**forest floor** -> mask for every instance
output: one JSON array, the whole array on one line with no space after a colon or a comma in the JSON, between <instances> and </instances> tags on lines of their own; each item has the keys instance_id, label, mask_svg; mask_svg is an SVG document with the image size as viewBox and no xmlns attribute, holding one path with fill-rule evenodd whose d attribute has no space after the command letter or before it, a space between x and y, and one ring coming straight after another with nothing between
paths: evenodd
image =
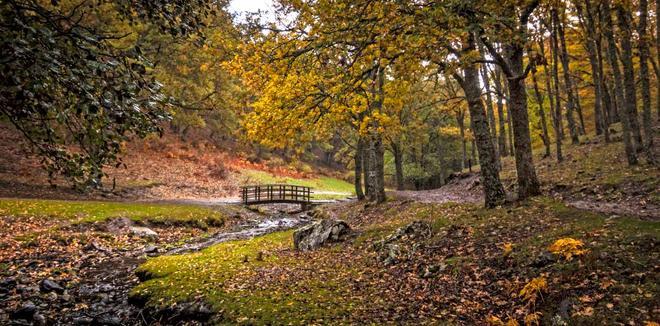
<instances>
[{"instance_id":1,"label":"forest floor","mask_svg":"<svg viewBox=\"0 0 660 326\"><path fill-rule=\"evenodd\" d=\"M192 182L193 188L180 187L186 179L177 179L162 188L141 186L121 195L99 196L107 201L71 201L80 195L52 188L26 171L36 166L11 164L6 155L0 165L0 179L5 181L2 195L68 199L55 201L39 199L0 199L0 323L129 324L219 323L256 324L483 324L501 325L514 320L520 323L601 325L606 324L639 325L660 320L658 289L660 274L658 243L660 232L658 169L642 165L628 170L621 154L621 144L590 143L567 147L567 160L559 165L550 158L535 160L545 195L521 202L512 202L491 210L481 208L481 191L477 174L459 174L446 186L436 190L389 192L390 200L380 206L351 201L319 207L318 213L346 220L353 230L346 240L308 253L292 250L291 229L217 244L200 251L170 255L171 251L221 238L245 227L253 227L279 213L276 207L257 212L230 205L186 205L183 199L204 198L224 186ZM509 194L516 192L512 158L504 158L502 176ZM111 202L107 199L152 198L168 193L167 200L181 200L175 203ZM320 182L341 193L350 188L332 179ZM276 175L250 171L250 181ZM195 176L173 169L165 174ZM173 167L189 159L171 158ZM279 180L302 177L280 173ZM146 171L157 176L158 164ZM554 249L551 244L563 239L563 244Z\"/></svg>"}]
</instances>

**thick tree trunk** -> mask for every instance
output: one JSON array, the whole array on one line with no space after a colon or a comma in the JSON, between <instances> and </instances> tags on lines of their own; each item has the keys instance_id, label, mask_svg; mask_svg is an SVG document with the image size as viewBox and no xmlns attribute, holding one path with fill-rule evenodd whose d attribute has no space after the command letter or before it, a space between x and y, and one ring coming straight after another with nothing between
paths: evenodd
<instances>
[{"instance_id":1,"label":"thick tree trunk","mask_svg":"<svg viewBox=\"0 0 660 326\"><path fill-rule=\"evenodd\" d=\"M498 146L499 152L501 156L508 156L507 145L507 137L505 131L505 127L506 121L504 115L504 91L502 86L501 77L501 72L499 67L496 67L495 70L494 82L497 95L497 108L499 127L498 142Z\"/></svg>"},{"instance_id":2,"label":"thick tree trunk","mask_svg":"<svg viewBox=\"0 0 660 326\"><path fill-rule=\"evenodd\" d=\"M363 167L362 167L364 147L363 141L359 136L356 147L356 151L354 159L355 163L355 177L354 182L356 195L359 200L363 200L365 197L362 186Z\"/></svg>"},{"instance_id":3,"label":"thick tree trunk","mask_svg":"<svg viewBox=\"0 0 660 326\"><path fill-rule=\"evenodd\" d=\"M635 77L632 50L632 20L631 9L624 7L623 3L617 3L617 15L621 33L621 59L624 73L625 105L625 109L628 115L631 130L633 134L635 143L635 149L643 149L643 142L641 134L641 129L638 118L636 91Z\"/></svg>"},{"instance_id":4,"label":"thick tree trunk","mask_svg":"<svg viewBox=\"0 0 660 326\"><path fill-rule=\"evenodd\" d=\"M524 80L523 53L523 49L518 45L507 45L505 47L511 71L513 75L507 79L509 91L509 110L513 123L513 131L518 189L518 199L523 199L540 194L540 186L533 163L527 103L527 97Z\"/></svg>"},{"instance_id":5,"label":"thick tree trunk","mask_svg":"<svg viewBox=\"0 0 660 326\"><path fill-rule=\"evenodd\" d=\"M392 143L391 145L394 158L395 166L395 179L397 186L397 190L404 190L404 183L403 160L403 152L400 144L396 143Z\"/></svg>"},{"instance_id":6,"label":"thick tree trunk","mask_svg":"<svg viewBox=\"0 0 660 326\"><path fill-rule=\"evenodd\" d=\"M371 201L378 203L385 202L386 199L384 187L384 149L382 136L378 131L378 126L376 120L371 120L372 124L369 129L367 149L368 157L368 172L366 176L367 181L367 198ZM374 100L370 109L372 113L381 112L384 98L384 84L385 80L383 67L378 67L374 80L373 92Z\"/></svg>"},{"instance_id":7,"label":"thick tree trunk","mask_svg":"<svg viewBox=\"0 0 660 326\"><path fill-rule=\"evenodd\" d=\"M552 9L552 18L556 34L558 35L560 47L558 49L561 54L561 62L563 70L564 84L564 91L567 95L566 110L566 115L572 144L579 144L578 131L574 118L574 113L576 101L573 89L572 78L570 74L569 57L567 50L565 39L565 35L561 20L556 9Z\"/></svg>"},{"instance_id":8,"label":"thick tree trunk","mask_svg":"<svg viewBox=\"0 0 660 326\"><path fill-rule=\"evenodd\" d=\"M550 148L550 142L545 114L543 106L544 99L539 90L535 72L532 75L533 84L537 102L538 104L538 112L540 119L540 123L542 131L541 137L545 147L545 152L544 157L548 157L551 155Z\"/></svg>"},{"instance_id":9,"label":"thick tree trunk","mask_svg":"<svg viewBox=\"0 0 660 326\"><path fill-rule=\"evenodd\" d=\"M603 3L603 9L604 23L603 30L608 43L608 61L614 78L616 101L619 112L619 116L622 122L623 128L623 137L626 155L629 165L637 165L637 160L636 153L631 135L630 122L625 106L624 93L624 87L622 84L622 77L619 67L616 43L614 37L609 0L605 0Z\"/></svg>"},{"instance_id":10,"label":"thick tree trunk","mask_svg":"<svg viewBox=\"0 0 660 326\"><path fill-rule=\"evenodd\" d=\"M648 9L648 0L639 0L640 15L638 29L639 41L638 45L639 53L639 63L641 95L642 98L644 133L646 140L644 148L648 163L656 165L658 163L654 155L653 134L653 125L651 115L651 101L648 62L650 56L649 49L647 29Z\"/></svg>"},{"instance_id":11,"label":"thick tree trunk","mask_svg":"<svg viewBox=\"0 0 660 326\"><path fill-rule=\"evenodd\" d=\"M455 77L463 89L468 103L472 127L478 150L479 157L479 161L481 165L481 180L484 187L485 206L491 208L503 203L505 199L505 192L500 180L497 165L494 146L489 129L487 118L481 98L481 89L479 85L479 73L475 64L464 67L464 77L455 72ZM475 40L471 34L467 40L467 46L473 50L475 47Z\"/></svg>"},{"instance_id":12,"label":"thick tree trunk","mask_svg":"<svg viewBox=\"0 0 660 326\"><path fill-rule=\"evenodd\" d=\"M656 47L656 61L660 66L660 0L656 0L655 5L656 12L655 13L656 19L656 23L655 27L656 33L655 43ZM656 72L656 112L660 122L660 76L659 77Z\"/></svg>"}]
</instances>

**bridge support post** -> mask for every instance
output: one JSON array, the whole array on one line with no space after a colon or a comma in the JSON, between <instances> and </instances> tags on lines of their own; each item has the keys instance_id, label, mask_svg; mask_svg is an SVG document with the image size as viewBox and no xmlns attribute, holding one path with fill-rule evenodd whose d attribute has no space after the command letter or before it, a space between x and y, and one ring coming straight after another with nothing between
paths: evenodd
<instances>
[{"instance_id":1,"label":"bridge support post","mask_svg":"<svg viewBox=\"0 0 660 326\"><path fill-rule=\"evenodd\" d=\"M305 211L310 210L312 205L310 204L312 203L303 203L299 204L301 205L301 211Z\"/></svg>"}]
</instances>

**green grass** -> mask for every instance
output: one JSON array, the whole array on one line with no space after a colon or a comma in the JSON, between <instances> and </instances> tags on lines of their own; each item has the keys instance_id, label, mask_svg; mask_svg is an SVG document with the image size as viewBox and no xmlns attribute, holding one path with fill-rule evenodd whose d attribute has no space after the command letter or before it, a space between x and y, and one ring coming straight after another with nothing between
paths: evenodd
<instances>
[{"instance_id":1,"label":"green grass","mask_svg":"<svg viewBox=\"0 0 660 326\"><path fill-rule=\"evenodd\" d=\"M300 179L289 177L278 177L263 171L245 169L241 171L242 183L249 184L286 184L304 186L313 188L313 191L322 192L335 192L331 194L314 194L311 196L315 199L329 199L344 198L348 195L354 195L354 185L345 181L335 178L324 176L316 178Z\"/></svg>"},{"instance_id":2,"label":"green grass","mask_svg":"<svg viewBox=\"0 0 660 326\"><path fill-rule=\"evenodd\" d=\"M298 279L294 282L281 280L296 274L297 265L305 264L301 257L274 255L273 253L291 248L292 231L274 233L264 236L247 240L226 242L192 254L157 257L149 260L138 269L138 273L149 279L134 288L130 295L133 300L146 301L147 306L158 307L169 307L181 302L189 302L201 298L216 311L222 311L221 320L214 320L218 323L226 322L264 325L277 324L305 324L310 321L321 321L348 315L350 306L345 300L349 296L345 287L339 285L339 281L331 278L321 279ZM276 267L282 274L272 279L260 277L258 272L271 270ZM263 255L263 259L259 261L255 259L260 251Z\"/></svg>"},{"instance_id":3,"label":"green grass","mask_svg":"<svg viewBox=\"0 0 660 326\"><path fill-rule=\"evenodd\" d=\"M642 247L660 237L660 223L625 217L609 218L603 215L569 207L550 198L538 197L520 203L490 210L467 204L434 204L390 202L364 210L348 207L340 216L351 224L356 215L367 214L374 221L356 229L356 237L351 241L305 253L291 251L291 231L275 233L254 239L229 242L210 247L198 253L158 257L150 260L139 268L139 272L148 275L148 280L135 288L131 295L153 307L167 307L184 302L203 300L219 313L214 323L276 324L345 323L359 324L370 318L361 317L365 311L379 315L394 306L413 304L404 293L396 292L398 276L386 278L389 268L378 264L372 255L374 243L386 237L400 227L417 219L430 222L436 235L427 240L427 244L439 248L481 248L473 251L459 250L454 257L437 250L438 256L426 257L435 263L442 262L448 266L443 282L451 282L459 286L464 269L475 264L486 264L487 269L514 268L516 278L524 280L536 277L543 272L561 279L557 284L580 284L591 278L592 272L607 273L612 270L620 288L635 287L635 293L617 292L613 294L621 297L619 313L629 317L636 316L631 310L640 299L648 307L650 298L638 298L637 285L645 294L658 292L651 281L638 286L618 264L623 264L634 273L643 271L658 255ZM566 237L582 240L589 252L585 257L571 261L559 261L540 270L528 265L554 241ZM575 298L599 290L599 281L584 283L586 287L548 293L538 308L548 317L567 293ZM503 258L500 246L505 242L513 243L513 251L508 261ZM609 307L596 307L600 320L610 322ZM468 233L462 236L449 236L448 232L457 226L463 227ZM384 294L401 300L396 303L381 300ZM260 251L264 253L263 261L254 260ZM426 252L432 256L437 251Z\"/></svg>"},{"instance_id":4,"label":"green grass","mask_svg":"<svg viewBox=\"0 0 660 326\"><path fill-rule=\"evenodd\" d=\"M186 205L142 203L114 202L88 201L47 200L37 199L16 199L0 198L0 216L39 216L56 218L64 220L71 220L75 222L96 222L118 217L126 217L136 221L146 221L165 224L172 223L190 223L202 226L206 224L213 225L221 225L225 217L219 212L208 208Z\"/></svg>"}]
</instances>

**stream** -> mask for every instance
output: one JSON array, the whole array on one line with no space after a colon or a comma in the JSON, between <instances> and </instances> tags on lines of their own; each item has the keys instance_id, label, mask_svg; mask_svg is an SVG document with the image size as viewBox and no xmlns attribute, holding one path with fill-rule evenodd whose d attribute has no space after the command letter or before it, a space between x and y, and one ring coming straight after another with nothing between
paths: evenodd
<instances>
[{"instance_id":1,"label":"stream","mask_svg":"<svg viewBox=\"0 0 660 326\"><path fill-rule=\"evenodd\" d=\"M0 285L0 294L7 293L20 301L20 305L4 321L0 310L0 324L21 325L47 325L51 324L80 325L126 325L171 324L186 315L200 315L211 312L203 309L199 303L178 307L176 311L163 311L156 317L146 310L129 301L129 292L140 282L135 272L136 268L146 261L147 257L182 254L197 251L222 242L247 239L289 229L296 228L311 222L312 218L308 212L301 212L285 205L271 206L256 211L242 210L241 221L229 229L218 232L191 240L180 246L167 250L162 249L168 243L148 244L134 249L106 248L90 245L78 252L59 257L51 257L47 259L63 259L77 261L71 273L77 275L78 282L63 283L65 291L44 293L39 288L40 279L25 278L18 275L16 281L1 280ZM8 299L0 295L0 301Z\"/></svg>"},{"instance_id":2,"label":"stream","mask_svg":"<svg viewBox=\"0 0 660 326\"><path fill-rule=\"evenodd\" d=\"M167 254L179 254L187 252L197 251L216 244L228 241L247 239L271 233L290 229L304 225L312 221L312 217L306 213L291 214L283 213L279 213L261 220L253 220L247 223L239 225L234 231L224 232L219 232L206 239L200 241L189 243L177 248L168 251Z\"/></svg>"}]
</instances>

